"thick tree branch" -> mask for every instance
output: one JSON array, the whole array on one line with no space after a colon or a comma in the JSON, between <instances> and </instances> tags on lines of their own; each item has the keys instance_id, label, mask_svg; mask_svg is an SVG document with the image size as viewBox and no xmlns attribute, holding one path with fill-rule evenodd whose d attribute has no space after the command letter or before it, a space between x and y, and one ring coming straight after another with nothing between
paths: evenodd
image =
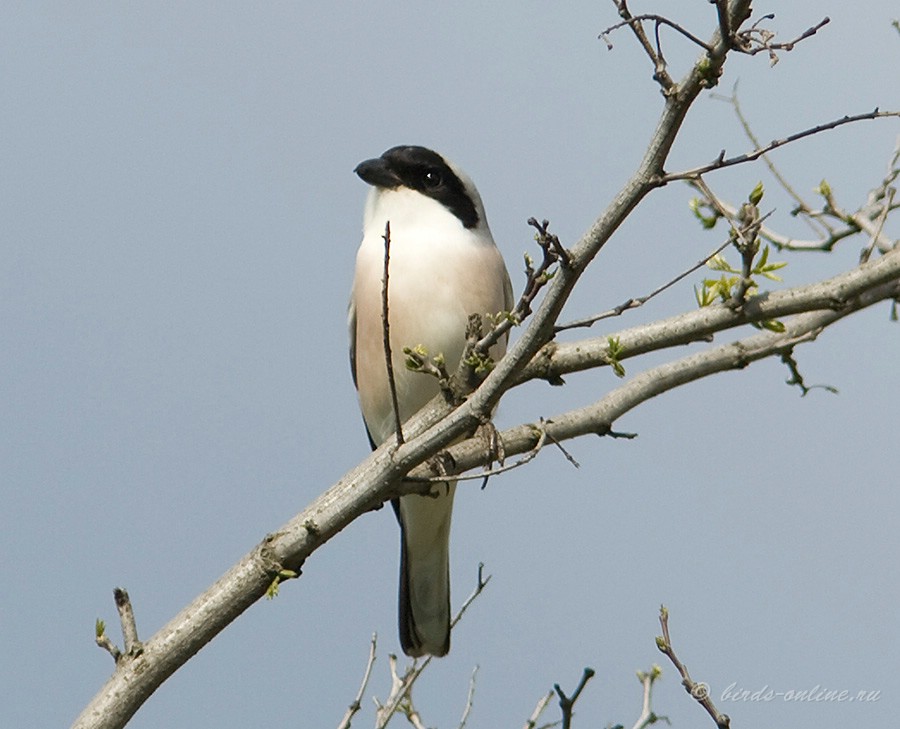
<instances>
[{"instance_id":1,"label":"thick tree branch","mask_svg":"<svg viewBox=\"0 0 900 729\"><path fill-rule=\"evenodd\" d=\"M620 360L672 347L710 339L715 333L746 324L781 318L805 312L827 309L852 313L861 302L856 299L887 284L887 295L881 298L891 298L890 287L900 281L900 250L895 250L878 259L826 280L805 286L761 294L748 299L739 310L725 304L712 305L656 322L620 331L612 334L570 343L550 343L519 373L516 384L533 379L545 379L552 382L567 374L609 364L609 339L618 340L621 351L616 358Z\"/></svg>"},{"instance_id":2,"label":"thick tree branch","mask_svg":"<svg viewBox=\"0 0 900 729\"><path fill-rule=\"evenodd\" d=\"M861 282L838 276L831 288L817 290L820 284L805 288L808 299L822 302L822 308L798 314L787 320L783 332L766 332L702 351L639 373L592 404L544 419L542 426L551 439L562 441L589 434L606 435L618 419L645 401L670 390L716 373L741 369L756 361L792 351L798 344L815 340L824 329L851 314L880 302L900 297L900 250L891 254L893 276L849 297L845 294ZM499 436L508 455L518 455L534 448L541 431L533 424L523 424L501 432ZM447 449L456 471L461 472L484 465L486 459L483 445L476 439L470 439ZM583 348L594 350L587 356L598 364L604 359L607 341L599 339L574 345L561 357L573 370L582 369L583 362L576 350ZM666 320L676 329L667 346L691 342L691 332L706 328L701 319L693 320L694 316L706 310L682 316L686 321ZM620 333L622 340L631 340L644 351L651 351L656 348L643 338L642 327ZM794 292L785 292L784 311L795 306ZM666 328L657 323L647 327L658 332ZM424 475L424 469L413 471L412 476Z\"/></svg>"}]
</instances>

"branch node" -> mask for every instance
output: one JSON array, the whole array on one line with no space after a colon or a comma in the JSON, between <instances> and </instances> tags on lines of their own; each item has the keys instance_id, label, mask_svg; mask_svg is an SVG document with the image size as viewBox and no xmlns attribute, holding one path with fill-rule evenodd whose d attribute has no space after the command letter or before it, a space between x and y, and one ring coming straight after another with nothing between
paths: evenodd
<instances>
[{"instance_id":1,"label":"branch node","mask_svg":"<svg viewBox=\"0 0 900 729\"><path fill-rule=\"evenodd\" d=\"M786 380L786 384L800 388L801 392L801 397L805 397L812 389L823 389L833 394L838 394L839 392L837 388L826 384L806 385L804 379L799 371L799 367L797 362L793 355L793 349L789 349L781 354L781 360L788 368L791 374L790 378Z\"/></svg>"},{"instance_id":2,"label":"branch node","mask_svg":"<svg viewBox=\"0 0 900 729\"><path fill-rule=\"evenodd\" d=\"M559 698L559 703L562 713L562 725L563 729L568 729L571 724L572 714L574 706L581 694L587 683L595 674L595 670L587 666L584 670L578 685L573 693L570 697L565 694L558 683L554 684L554 688Z\"/></svg>"},{"instance_id":3,"label":"branch node","mask_svg":"<svg viewBox=\"0 0 900 729\"><path fill-rule=\"evenodd\" d=\"M139 638L132 606L127 591L123 588L114 588L114 599L119 616L123 634L124 642L124 650L125 654L132 658L140 655L143 651L143 646Z\"/></svg>"},{"instance_id":4,"label":"branch node","mask_svg":"<svg viewBox=\"0 0 900 729\"><path fill-rule=\"evenodd\" d=\"M668 610L663 604L660 608L659 620L663 635L656 638L657 648L668 657L682 678L682 684L686 690L707 712L716 724L719 729L729 729L730 719L727 714L720 713L711 700L710 695L709 685L703 682L696 682L691 678L687 668L676 655L670 639L668 624Z\"/></svg>"}]
</instances>

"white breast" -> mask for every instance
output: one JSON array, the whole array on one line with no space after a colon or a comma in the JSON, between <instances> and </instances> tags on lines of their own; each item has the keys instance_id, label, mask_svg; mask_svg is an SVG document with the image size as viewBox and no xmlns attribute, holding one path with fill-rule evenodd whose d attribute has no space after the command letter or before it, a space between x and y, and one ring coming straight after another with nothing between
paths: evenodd
<instances>
[{"instance_id":1,"label":"white breast","mask_svg":"<svg viewBox=\"0 0 900 729\"><path fill-rule=\"evenodd\" d=\"M470 314L494 314L509 307L507 300L508 275L485 221L475 229L465 229L458 219L437 202L405 188L394 190L371 189L366 208L364 237L358 253L353 293L355 310L356 370L362 411L373 439L379 444L394 432L394 418L386 372L382 319L382 282L385 256L384 223L391 220L388 302L394 374L402 420L406 420L438 393L438 386L433 377L406 370L402 348L423 345L431 356L443 354L450 373L457 367L464 344L467 320ZM499 358L506 346L499 346L492 355Z\"/></svg>"}]
</instances>

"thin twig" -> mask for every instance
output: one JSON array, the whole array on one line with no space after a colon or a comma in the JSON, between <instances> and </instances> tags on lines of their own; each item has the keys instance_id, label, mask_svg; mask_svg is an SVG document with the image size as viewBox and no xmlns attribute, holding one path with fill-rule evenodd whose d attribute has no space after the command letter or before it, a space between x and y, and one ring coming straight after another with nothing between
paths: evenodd
<instances>
[{"instance_id":1,"label":"thin twig","mask_svg":"<svg viewBox=\"0 0 900 729\"><path fill-rule=\"evenodd\" d=\"M533 448L514 463L501 465L493 468L487 468L477 473L466 475L454 475L454 480L459 481L486 479L492 476L499 475L520 468L533 460L545 445L547 433L542 420L540 426L534 426L539 435L538 439ZM448 478L444 475L419 478L408 478L405 482L414 483L444 483Z\"/></svg>"},{"instance_id":2,"label":"thin twig","mask_svg":"<svg viewBox=\"0 0 900 729\"><path fill-rule=\"evenodd\" d=\"M731 105L744 132L751 143L757 148L763 146L753 131L742 109L737 92L737 83L735 83L730 96L713 94L712 98L726 101ZM798 206L797 210L806 213L811 212L811 208L795 189L780 172L770 157L764 153L762 160L776 180L789 196L794 199ZM828 227L805 214L803 218L818 236L823 236L822 231L815 226L819 225L827 231Z\"/></svg>"},{"instance_id":3,"label":"thin twig","mask_svg":"<svg viewBox=\"0 0 900 729\"><path fill-rule=\"evenodd\" d=\"M385 223L385 232L383 236L384 244L384 258L382 294L382 308L383 342L387 375L392 402L395 424L396 441L397 445L404 444L403 431L393 366L390 336L389 305L389 278L391 237L390 228L390 220Z\"/></svg>"},{"instance_id":4,"label":"thin twig","mask_svg":"<svg viewBox=\"0 0 900 729\"><path fill-rule=\"evenodd\" d=\"M641 20L637 20L628 9L626 0L613 0L621 17L625 21L614 27L621 27L628 25L654 66L653 78L661 87L664 96L670 96L676 88L676 84L666 70L666 63L662 53L659 41L659 25L665 20L660 16L656 16L655 34L656 38L656 48L651 44L644 30ZM608 31L604 31L601 35L607 45L608 50L612 47L608 39L604 37ZM664 21L673 26L678 26L670 21Z\"/></svg>"},{"instance_id":5,"label":"thin twig","mask_svg":"<svg viewBox=\"0 0 900 729\"><path fill-rule=\"evenodd\" d=\"M524 729L536 729L538 720L554 696L554 692L551 690L538 701L533 712L522 728ZM559 722L553 722L555 723L547 726L554 726Z\"/></svg>"},{"instance_id":6,"label":"thin twig","mask_svg":"<svg viewBox=\"0 0 900 729\"><path fill-rule=\"evenodd\" d=\"M896 190L895 188L891 187L887 191L887 198L883 205L882 210L877 221L875 230L872 232L868 246L861 251L859 262L864 263L868 261L877 243L881 236L883 228L889 213L891 211Z\"/></svg>"},{"instance_id":7,"label":"thin twig","mask_svg":"<svg viewBox=\"0 0 900 729\"><path fill-rule=\"evenodd\" d=\"M419 664L416 660L401 678L397 671L397 655L389 654L389 669L391 677L391 690L385 704L381 705L373 696L376 706L376 714L375 729L384 729L398 709L402 701L407 698L413 684L429 661L425 661Z\"/></svg>"},{"instance_id":8,"label":"thin twig","mask_svg":"<svg viewBox=\"0 0 900 729\"><path fill-rule=\"evenodd\" d=\"M642 710L632 729L643 729L661 720L669 722L668 717L656 715L652 710L651 705L652 688L655 681L661 676L662 672L661 668L657 665L653 665L648 672L638 671L638 678L642 685Z\"/></svg>"},{"instance_id":9,"label":"thin twig","mask_svg":"<svg viewBox=\"0 0 900 729\"><path fill-rule=\"evenodd\" d=\"M619 316L625 312L642 306L655 297L662 293L707 264L710 260L719 254L726 248L731 245L732 241L728 239L708 255L677 276L646 295L636 298L631 298L614 308L599 314L565 323L554 327L555 333L576 328L588 328L598 321Z\"/></svg>"},{"instance_id":10,"label":"thin twig","mask_svg":"<svg viewBox=\"0 0 900 729\"><path fill-rule=\"evenodd\" d=\"M801 391L801 397L805 397L812 389L823 389L833 394L838 394L838 389L830 385L821 384L811 385L806 385L804 379L799 371L799 366L796 360L793 356L793 351L789 350L781 353L781 360L788 368L791 374L790 378L786 380L786 384L799 387Z\"/></svg>"},{"instance_id":11,"label":"thin twig","mask_svg":"<svg viewBox=\"0 0 900 729\"><path fill-rule=\"evenodd\" d=\"M704 708L714 721L719 729L729 729L730 719L727 714L720 713L711 700L709 687L706 683L694 681L690 676L686 667L679 659L675 653L670 640L668 625L668 611L665 606L661 606L659 619L663 635L656 639L657 646L661 652L667 656L682 677L682 684L690 695Z\"/></svg>"},{"instance_id":12,"label":"thin twig","mask_svg":"<svg viewBox=\"0 0 900 729\"><path fill-rule=\"evenodd\" d=\"M479 667L476 665L472 673L470 680L468 693L464 710L459 724L457 729L464 729L473 705L474 693L475 692L476 678Z\"/></svg>"},{"instance_id":13,"label":"thin twig","mask_svg":"<svg viewBox=\"0 0 900 729\"><path fill-rule=\"evenodd\" d=\"M562 690L559 684L554 684L554 688L559 698L559 703L562 714L562 729L570 729L574 706L580 696L588 681L595 675L595 671L589 667L584 668L582 676L577 687L571 696L567 696Z\"/></svg>"},{"instance_id":14,"label":"thin twig","mask_svg":"<svg viewBox=\"0 0 900 729\"><path fill-rule=\"evenodd\" d=\"M415 659L402 677L396 671L397 657L392 654L389 658L389 662L392 679L392 689L389 696L384 705L375 700L377 709L376 714L376 729L383 729L404 700L408 698L413 685L418 678L431 662L434 656L429 655L421 661ZM477 582L475 589L464 602L450 622L451 630L459 622L468 608L482 592L490 580L491 576L483 577L483 570L484 566L481 562L478 567Z\"/></svg>"},{"instance_id":15,"label":"thin twig","mask_svg":"<svg viewBox=\"0 0 900 729\"><path fill-rule=\"evenodd\" d=\"M128 593L124 588L114 588L114 599L119 615L124 641L124 653L132 657L140 654L143 650L143 646L139 638L132 606Z\"/></svg>"},{"instance_id":16,"label":"thin twig","mask_svg":"<svg viewBox=\"0 0 900 729\"><path fill-rule=\"evenodd\" d=\"M487 357L490 349L507 334L513 326L518 326L531 315L534 301L539 293L554 277L559 268L569 269L572 263L571 254L561 243L558 237L549 231L550 222L545 219L540 222L532 216L526 223L536 229L535 239L542 252L542 260L535 269L532 257L526 254L525 263L526 282L523 292L512 311L498 321L493 322L489 331L467 342L462 358L464 363L472 353Z\"/></svg>"},{"instance_id":17,"label":"thin twig","mask_svg":"<svg viewBox=\"0 0 900 729\"><path fill-rule=\"evenodd\" d=\"M776 35L770 31L758 29L755 26L742 34L749 46L741 50L748 55L754 55L763 51L769 52L773 64L778 61L773 51L778 50L789 52L800 42L814 35L831 21L827 16L820 21L807 29L790 41L779 43L772 43L768 41ZM753 49L750 45L754 39L759 45ZM773 18L775 14L771 14L767 19Z\"/></svg>"},{"instance_id":18,"label":"thin twig","mask_svg":"<svg viewBox=\"0 0 900 729\"><path fill-rule=\"evenodd\" d=\"M370 644L369 654L362 682L354 701L350 704L346 713L337 729L350 729L352 717L361 709L361 700L368 684L376 657L377 634L373 633Z\"/></svg>"},{"instance_id":19,"label":"thin twig","mask_svg":"<svg viewBox=\"0 0 900 729\"><path fill-rule=\"evenodd\" d=\"M839 230L824 223L820 223L825 232L815 231L825 237L818 240L799 240L779 233L764 225L760 225L759 232L760 237L772 244L778 250L809 251L831 251L838 242L859 232L858 226L848 226ZM706 200L705 204L713 208L718 213L730 221L738 216L738 210L714 194L711 199L706 193L711 190L703 177L698 179L703 179L703 185L698 184L698 180L689 180L688 184L699 192ZM815 212L811 210L807 213L801 212L803 217L812 225L815 219L808 217ZM762 218L760 222L769 217L770 213Z\"/></svg>"},{"instance_id":20,"label":"thin twig","mask_svg":"<svg viewBox=\"0 0 900 729\"><path fill-rule=\"evenodd\" d=\"M680 24L660 15L651 13L646 13L628 17L624 20L610 26L600 33L598 37L602 39L606 42L609 49L613 47L607 38L608 34L625 26L646 21L654 21L657 26L664 25L670 27L701 48L708 52L712 50L710 45L690 32Z\"/></svg>"},{"instance_id":21,"label":"thin twig","mask_svg":"<svg viewBox=\"0 0 900 729\"><path fill-rule=\"evenodd\" d=\"M568 461L576 468L580 468L580 464L562 444L550 434L547 434L552 443L556 446Z\"/></svg>"},{"instance_id":22,"label":"thin twig","mask_svg":"<svg viewBox=\"0 0 900 729\"><path fill-rule=\"evenodd\" d=\"M900 117L900 111L881 111L877 108L870 112L846 116L790 135L784 138L775 140L764 146L743 154L726 159L724 149L717 159L710 163L680 172L666 173L659 178L660 185L678 180L695 179L704 174L713 171L755 160L778 148L807 137L851 123L859 121L891 117Z\"/></svg>"},{"instance_id":23,"label":"thin twig","mask_svg":"<svg viewBox=\"0 0 900 729\"><path fill-rule=\"evenodd\" d=\"M461 620L466 610L483 591L491 579L491 575L483 576L484 564L479 562L477 574L477 583L475 588L460 607L457 613L451 621L451 628L455 627L457 623Z\"/></svg>"},{"instance_id":24,"label":"thin twig","mask_svg":"<svg viewBox=\"0 0 900 729\"><path fill-rule=\"evenodd\" d=\"M122 657L122 653L105 632L105 625L104 621L97 619L95 629L95 641L97 645L108 652L113 658L117 664Z\"/></svg>"}]
</instances>

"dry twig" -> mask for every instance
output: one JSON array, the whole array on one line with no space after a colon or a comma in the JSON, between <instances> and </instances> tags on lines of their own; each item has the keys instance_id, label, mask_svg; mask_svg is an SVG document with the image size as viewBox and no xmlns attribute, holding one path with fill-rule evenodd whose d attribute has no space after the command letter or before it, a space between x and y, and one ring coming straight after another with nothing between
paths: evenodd
<instances>
[{"instance_id":1,"label":"dry twig","mask_svg":"<svg viewBox=\"0 0 900 729\"><path fill-rule=\"evenodd\" d=\"M656 639L658 649L667 656L682 677L682 684L686 690L709 714L719 729L729 729L730 719L727 714L720 713L711 700L709 687L706 683L694 681L690 676L686 667L676 655L670 639L668 625L668 611L665 606L661 606L659 619L663 635Z\"/></svg>"}]
</instances>

